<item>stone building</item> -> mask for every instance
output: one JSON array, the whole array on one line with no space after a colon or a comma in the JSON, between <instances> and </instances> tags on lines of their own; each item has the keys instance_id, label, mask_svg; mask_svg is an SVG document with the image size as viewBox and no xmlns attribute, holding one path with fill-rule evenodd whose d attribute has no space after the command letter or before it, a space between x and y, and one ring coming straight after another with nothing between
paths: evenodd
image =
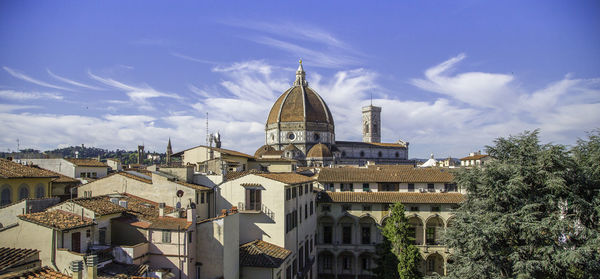
<instances>
[{"instance_id":1,"label":"stone building","mask_svg":"<svg viewBox=\"0 0 600 279\"><path fill-rule=\"evenodd\" d=\"M450 251L442 242L444 230L452 224L452 212L464 198L460 190L452 182L454 176L445 169L421 169L399 166L378 167L374 166L370 168L323 168L318 175L317 184L322 191L317 194L317 237L318 278L374 278L370 270L374 267L375 245L383 240L379 227L384 225L391 205L397 202L403 203L412 230L412 234L423 258L421 269L424 274L435 274L446 275L446 264L450 257Z\"/></svg>"}]
</instances>

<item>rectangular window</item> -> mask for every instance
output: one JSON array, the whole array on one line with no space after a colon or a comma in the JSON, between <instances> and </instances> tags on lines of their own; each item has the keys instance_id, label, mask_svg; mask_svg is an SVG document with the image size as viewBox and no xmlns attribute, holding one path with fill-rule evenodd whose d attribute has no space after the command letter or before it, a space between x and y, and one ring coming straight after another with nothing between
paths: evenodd
<instances>
[{"instance_id":1,"label":"rectangular window","mask_svg":"<svg viewBox=\"0 0 600 279\"><path fill-rule=\"evenodd\" d=\"M289 188L287 188L285 194L286 192L285 197L286 201L291 199L291 189Z\"/></svg>"},{"instance_id":2,"label":"rectangular window","mask_svg":"<svg viewBox=\"0 0 600 279\"><path fill-rule=\"evenodd\" d=\"M371 211L371 205L363 205L363 211Z\"/></svg>"},{"instance_id":3,"label":"rectangular window","mask_svg":"<svg viewBox=\"0 0 600 279\"><path fill-rule=\"evenodd\" d=\"M427 244L437 244L435 240L435 227L428 227L426 230L426 238Z\"/></svg>"},{"instance_id":4,"label":"rectangular window","mask_svg":"<svg viewBox=\"0 0 600 279\"><path fill-rule=\"evenodd\" d=\"M202 204L205 203L205 193L200 193L201 198L201 202Z\"/></svg>"},{"instance_id":5,"label":"rectangular window","mask_svg":"<svg viewBox=\"0 0 600 279\"><path fill-rule=\"evenodd\" d=\"M292 198L296 198L297 196L297 187L293 187L292 190Z\"/></svg>"},{"instance_id":6,"label":"rectangular window","mask_svg":"<svg viewBox=\"0 0 600 279\"><path fill-rule=\"evenodd\" d=\"M86 238L90 238L91 236L91 230L89 229L87 230L86 231Z\"/></svg>"},{"instance_id":7,"label":"rectangular window","mask_svg":"<svg viewBox=\"0 0 600 279\"><path fill-rule=\"evenodd\" d=\"M419 207L417 206L412 206L411 208L410 206L410 211L413 211L418 212L419 211Z\"/></svg>"},{"instance_id":8,"label":"rectangular window","mask_svg":"<svg viewBox=\"0 0 600 279\"><path fill-rule=\"evenodd\" d=\"M308 217L308 204L305 204L304 208L305 210L304 209L305 213L305 219L309 218Z\"/></svg>"},{"instance_id":9,"label":"rectangular window","mask_svg":"<svg viewBox=\"0 0 600 279\"><path fill-rule=\"evenodd\" d=\"M369 226L363 226L361 232L361 243L364 244L370 244L371 242L371 230Z\"/></svg>"},{"instance_id":10,"label":"rectangular window","mask_svg":"<svg viewBox=\"0 0 600 279\"><path fill-rule=\"evenodd\" d=\"M429 192L435 192L434 184L433 183L429 183L428 185L427 183L427 188Z\"/></svg>"},{"instance_id":11,"label":"rectangular window","mask_svg":"<svg viewBox=\"0 0 600 279\"><path fill-rule=\"evenodd\" d=\"M322 205L321 209L323 212L327 212L331 211L330 206L329 204L326 204Z\"/></svg>"},{"instance_id":12,"label":"rectangular window","mask_svg":"<svg viewBox=\"0 0 600 279\"><path fill-rule=\"evenodd\" d=\"M408 186L408 192L413 192L415 191L415 187L414 183L409 183Z\"/></svg>"},{"instance_id":13,"label":"rectangular window","mask_svg":"<svg viewBox=\"0 0 600 279\"><path fill-rule=\"evenodd\" d=\"M171 231L162 231L162 242L165 243L171 243Z\"/></svg>"},{"instance_id":14,"label":"rectangular window","mask_svg":"<svg viewBox=\"0 0 600 279\"><path fill-rule=\"evenodd\" d=\"M92 172L92 177L95 178L97 177L97 173L96 172Z\"/></svg>"},{"instance_id":15,"label":"rectangular window","mask_svg":"<svg viewBox=\"0 0 600 279\"><path fill-rule=\"evenodd\" d=\"M382 205L383 211L389 211L390 207L390 204L384 204Z\"/></svg>"},{"instance_id":16,"label":"rectangular window","mask_svg":"<svg viewBox=\"0 0 600 279\"><path fill-rule=\"evenodd\" d=\"M296 228L298 224L298 212L299 211L295 210L293 212L293 228Z\"/></svg>"},{"instance_id":17,"label":"rectangular window","mask_svg":"<svg viewBox=\"0 0 600 279\"><path fill-rule=\"evenodd\" d=\"M323 226L323 243L327 244L331 244L332 242L332 227L330 226Z\"/></svg>"},{"instance_id":18,"label":"rectangular window","mask_svg":"<svg viewBox=\"0 0 600 279\"><path fill-rule=\"evenodd\" d=\"M334 183L330 183L326 184L326 190L334 192L335 190Z\"/></svg>"},{"instance_id":19,"label":"rectangular window","mask_svg":"<svg viewBox=\"0 0 600 279\"><path fill-rule=\"evenodd\" d=\"M380 186L381 186L379 191L399 191L399 184L397 183L381 183Z\"/></svg>"},{"instance_id":20,"label":"rectangular window","mask_svg":"<svg viewBox=\"0 0 600 279\"><path fill-rule=\"evenodd\" d=\"M348 191L352 192L353 190L353 184L351 183L341 183L341 191Z\"/></svg>"},{"instance_id":21,"label":"rectangular window","mask_svg":"<svg viewBox=\"0 0 600 279\"><path fill-rule=\"evenodd\" d=\"M431 209L432 212L440 212L440 206L432 206Z\"/></svg>"},{"instance_id":22,"label":"rectangular window","mask_svg":"<svg viewBox=\"0 0 600 279\"><path fill-rule=\"evenodd\" d=\"M303 194L303 185L300 185L298 188L299 191L298 192L299 196L302 196Z\"/></svg>"},{"instance_id":23,"label":"rectangular window","mask_svg":"<svg viewBox=\"0 0 600 279\"><path fill-rule=\"evenodd\" d=\"M343 269L346 270L351 270L351 258L348 256L344 256L342 261Z\"/></svg>"},{"instance_id":24,"label":"rectangular window","mask_svg":"<svg viewBox=\"0 0 600 279\"><path fill-rule=\"evenodd\" d=\"M351 209L351 205L349 204L343 204L342 206L342 210L343 212L348 211L352 210Z\"/></svg>"},{"instance_id":25,"label":"rectangular window","mask_svg":"<svg viewBox=\"0 0 600 279\"><path fill-rule=\"evenodd\" d=\"M192 243L193 237L193 232L189 231L191 232L188 232L188 243Z\"/></svg>"},{"instance_id":26,"label":"rectangular window","mask_svg":"<svg viewBox=\"0 0 600 279\"><path fill-rule=\"evenodd\" d=\"M363 183L363 192L370 192L370 187L369 183Z\"/></svg>"},{"instance_id":27,"label":"rectangular window","mask_svg":"<svg viewBox=\"0 0 600 279\"><path fill-rule=\"evenodd\" d=\"M99 228L99 244L107 244L106 241L106 236L107 228L103 227L104 228Z\"/></svg>"},{"instance_id":28,"label":"rectangular window","mask_svg":"<svg viewBox=\"0 0 600 279\"><path fill-rule=\"evenodd\" d=\"M444 185L444 188L446 192L456 192L457 190L456 184L452 183L448 183Z\"/></svg>"},{"instance_id":29,"label":"rectangular window","mask_svg":"<svg viewBox=\"0 0 600 279\"><path fill-rule=\"evenodd\" d=\"M246 196L245 199L246 201L245 210L261 211L261 190L255 189L246 189L245 192Z\"/></svg>"},{"instance_id":30,"label":"rectangular window","mask_svg":"<svg viewBox=\"0 0 600 279\"><path fill-rule=\"evenodd\" d=\"M313 209L314 205L312 200L310 203L310 215L313 215L313 211L315 211Z\"/></svg>"},{"instance_id":31,"label":"rectangular window","mask_svg":"<svg viewBox=\"0 0 600 279\"><path fill-rule=\"evenodd\" d=\"M80 175L81 178L85 178L86 177L86 173L85 172L81 172Z\"/></svg>"},{"instance_id":32,"label":"rectangular window","mask_svg":"<svg viewBox=\"0 0 600 279\"><path fill-rule=\"evenodd\" d=\"M304 265L304 247L302 246L300 246L298 250L299 267L299 269L302 269Z\"/></svg>"},{"instance_id":33,"label":"rectangular window","mask_svg":"<svg viewBox=\"0 0 600 279\"><path fill-rule=\"evenodd\" d=\"M326 254L321 257L321 256L318 257L322 258L322 263L323 269L328 270L330 270L332 267L332 256L330 254Z\"/></svg>"},{"instance_id":34,"label":"rectangular window","mask_svg":"<svg viewBox=\"0 0 600 279\"><path fill-rule=\"evenodd\" d=\"M292 272L293 274L297 274L298 267L298 263L297 259L294 259L292 265Z\"/></svg>"},{"instance_id":35,"label":"rectangular window","mask_svg":"<svg viewBox=\"0 0 600 279\"><path fill-rule=\"evenodd\" d=\"M292 279L292 273L291 266L287 266L286 269L286 279Z\"/></svg>"},{"instance_id":36,"label":"rectangular window","mask_svg":"<svg viewBox=\"0 0 600 279\"><path fill-rule=\"evenodd\" d=\"M310 238L310 251L312 254L313 248L313 238Z\"/></svg>"},{"instance_id":37,"label":"rectangular window","mask_svg":"<svg viewBox=\"0 0 600 279\"><path fill-rule=\"evenodd\" d=\"M362 257L361 260L362 261L361 264L362 270L367 271L371 270L370 269L370 261L368 257Z\"/></svg>"},{"instance_id":38,"label":"rectangular window","mask_svg":"<svg viewBox=\"0 0 600 279\"><path fill-rule=\"evenodd\" d=\"M304 242L306 243L305 246L304 250L305 264L308 265L309 263L309 243L308 241ZM303 266L304 268L304 265Z\"/></svg>"},{"instance_id":39,"label":"rectangular window","mask_svg":"<svg viewBox=\"0 0 600 279\"><path fill-rule=\"evenodd\" d=\"M309 185L307 185L309 184L305 185L305 193L308 193ZM312 188L312 185L311 186Z\"/></svg>"},{"instance_id":40,"label":"rectangular window","mask_svg":"<svg viewBox=\"0 0 600 279\"><path fill-rule=\"evenodd\" d=\"M342 240L343 244L351 244L352 240L352 236L351 238L352 232L352 227L349 225L344 225L342 229Z\"/></svg>"},{"instance_id":41,"label":"rectangular window","mask_svg":"<svg viewBox=\"0 0 600 279\"><path fill-rule=\"evenodd\" d=\"M302 223L303 218L302 217L302 208L300 205L299 216L299 223Z\"/></svg>"}]
</instances>

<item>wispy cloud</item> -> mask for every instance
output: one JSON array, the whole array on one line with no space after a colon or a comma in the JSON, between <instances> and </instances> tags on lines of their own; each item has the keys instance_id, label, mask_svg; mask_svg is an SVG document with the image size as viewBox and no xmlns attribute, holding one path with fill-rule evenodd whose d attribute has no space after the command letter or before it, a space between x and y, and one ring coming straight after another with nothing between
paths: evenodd
<instances>
[{"instance_id":1,"label":"wispy cloud","mask_svg":"<svg viewBox=\"0 0 600 279\"><path fill-rule=\"evenodd\" d=\"M24 74L18 71L5 66L2 68L14 77L31 83L45 87L63 90L72 91L74 90L67 88L41 81Z\"/></svg>"},{"instance_id":2,"label":"wispy cloud","mask_svg":"<svg viewBox=\"0 0 600 279\"><path fill-rule=\"evenodd\" d=\"M32 109L39 108L39 106L23 105L4 104L0 104L0 113L4 113L11 112L18 110L27 110Z\"/></svg>"},{"instance_id":3,"label":"wispy cloud","mask_svg":"<svg viewBox=\"0 0 600 279\"><path fill-rule=\"evenodd\" d=\"M89 77L106 85L117 89L122 91L126 93L130 100L138 105L143 109L154 109L154 108L147 99L162 97L176 99L182 99L179 95L172 93L167 93L156 90L148 85L144 84L140 86L135 86L126 84L109 78L105 78L95 75L88 71L88 75Z\"/></svg>"},{"instance_id":4,"label":"wispy cloud","mask_svg":"<svg viewBox=\"0 0 600 279\"><path fill-rule=\"evenodd\" d=\"M104 90L101 88L85 84L63 77L57 75L52 72L48 69L47 70L48 74L52 77L60 81L76 86L94 90Z\"/></svg>"},{"instance_id":5,"label":"wispy cloud","mask_svg":"<svg viewBox=\"0 0 600 279\"><path fill-rule=\"evenodd\" d=\"M218 64L217 62L206 60L196 58L186 55L176 52L170 52L170 55L179 58L189 61L207 64L211 64L214 65Z\"/></svg>"},{"instance_id":6,"label":"wispy cloud","mask_svg":"<svg viewBox=\"0 0 600 279\"><path fill-rule=\"evenodd\" d=\"M47 99L62 100L63 96L57 93L39 92L28 92L9 90L0 90L0 98L21 101L27 100L42 99Z\"/></svg>"},{"instance_id":7,"label":"wispy cloud","mask_svg":"<svg viewBox=\"0 0 600 279\"><path fill-rule=\"evenodd\" d=\"M360 64L365 55L358 51L329 32L320 28L305 24L297 23L279 23L275 24L263 22L249 22L237 20L221 21L222 24L254 31L244 33L241 37L254 42L284 51L299 58L305 59L307 63L317 67L332 68L339 68L344 66Z\"/></svg>"}]
</instances>

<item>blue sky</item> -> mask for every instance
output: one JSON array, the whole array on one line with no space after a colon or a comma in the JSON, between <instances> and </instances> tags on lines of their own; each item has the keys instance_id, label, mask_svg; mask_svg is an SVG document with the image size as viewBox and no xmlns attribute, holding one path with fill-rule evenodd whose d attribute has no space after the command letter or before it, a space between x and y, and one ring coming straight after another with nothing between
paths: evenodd
<instances>
[{"instance_id":1,"label":"blue sky","mask_svg":"<svg viewBox=\"0 0 600 279\"><path fill-rule=\"evenodd\" d=\"M293 81L298 59L302 57L309 83L328 103L334 116L337 140L361 140L360 108L373 98L373 104L382 106L383 140L390 143L400 139L411 142L409 157L446 156L460 157L491 144L494 138L540 128L543 142L572 144L587 132L600 126L600 1L398 1L392 2L334 1L234 1L172 2L136 1L0 1L0 151L15 150L18 138L22 148L48 149L81 144L105 148L133 149L143 142L148 150L163 151L170 136L175 151L205 143L205 116L209 112L209 130L221 132L225 147L252 154L264 141L264 123L272 103Z\"/></svg>"}]
</instances>

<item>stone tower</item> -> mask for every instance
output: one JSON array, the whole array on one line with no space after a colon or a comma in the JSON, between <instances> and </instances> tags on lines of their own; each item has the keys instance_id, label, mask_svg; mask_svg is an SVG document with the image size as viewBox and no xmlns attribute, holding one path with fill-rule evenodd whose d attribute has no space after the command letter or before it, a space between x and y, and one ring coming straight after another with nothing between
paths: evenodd
<instances>
[{"instance_id":1,"label":"stone tower","mask_svg":"<svg viewBox=\"0 0 600 279\"><path fill-rule=\"evenodd\" d=\"M144 156L144 145L138 145L138 154L137 158L138 164L143 164Z\"/></svg>"},{"instance_id":2,"label":"stone tower","mask_svg":"<svg viewBox=\"0 0 600 279\"><path fill-rule=\"evenodd\" d=\"M370 105L362 108L362 114L363 122L362 120L363 130L363 142L376 143L381 143L381 107Z\"/></svg>"},{"instance_id":3,"label":"stone tower","mask_svg":"<svg viewBox=\"0 0 600 279\"><path fill-rule=\"evenodd\" d=\"M167 165L171 163L171 155L173 154L172 149L170 138L169 137L166 153L166 163Z\"/></svg>"}]
</instances>

